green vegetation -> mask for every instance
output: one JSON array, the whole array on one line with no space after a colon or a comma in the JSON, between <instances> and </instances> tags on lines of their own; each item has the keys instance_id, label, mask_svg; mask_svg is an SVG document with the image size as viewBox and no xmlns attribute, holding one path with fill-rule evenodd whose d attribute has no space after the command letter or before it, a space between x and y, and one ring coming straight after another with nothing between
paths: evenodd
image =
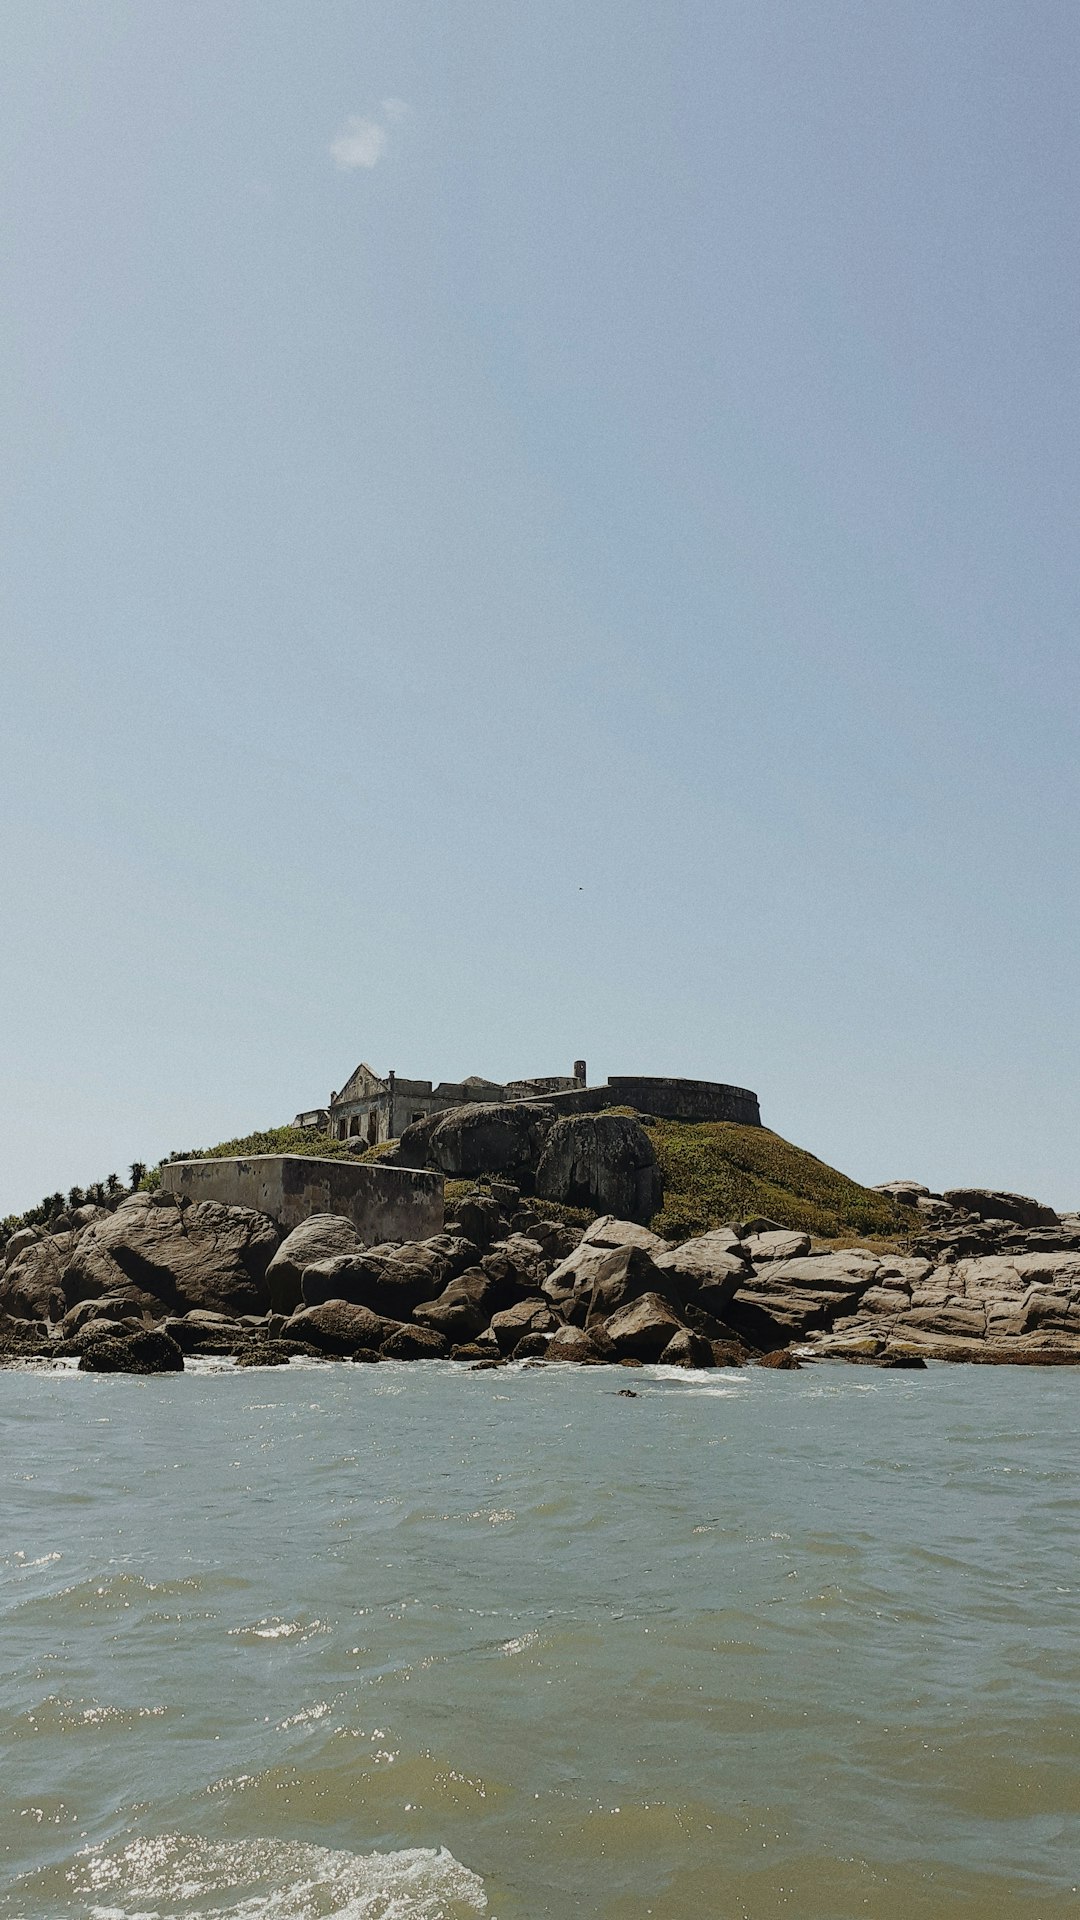
<instances>
[{"instance_id":1,"label":"green vegetation","mask_svg":"<svg viewBox=\"0 0 1080 1920\"><path fill-rule=\"evenodd\" d=\"M680 1240L717 1226L760 1215L824 1239L895 1241L910 1232L917 1218L886 1196L864 1188L810 1154L767 1129L724 1122L686 1123L639 1116L648 1130L665 1177L665 1203L651 1228L665 1237Z\"/></svg>"},{"instance_id":2,"label":"green vegetation","mask_svg":"<svg viewBox=\"0 0 1080 1920\"><path fill-rule=\"evenodd\" d=\"M140 1184L143 1190L152 1191L160 1185L161 1166L173 1161L252 1156L270 1154L331 1158L350 1158L348 1143L312 1129L286 1125L269 1129L221 1143L211 1148L177 1151L170 1154L158 1166L143 1174Z\"/></svg>"}]
</instances>

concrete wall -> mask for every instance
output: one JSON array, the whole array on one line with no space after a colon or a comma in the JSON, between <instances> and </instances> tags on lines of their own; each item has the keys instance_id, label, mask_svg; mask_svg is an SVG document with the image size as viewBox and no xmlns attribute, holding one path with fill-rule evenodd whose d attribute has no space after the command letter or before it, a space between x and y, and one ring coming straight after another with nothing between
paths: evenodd
<instances>
[{"instance_id":1,"label":"concrete wall","mask_svg":"<svg viewBox=\"0 0 1080 1920\"><path fill-rule=\"evenodd\" d=\"M162 1187L196 1201L209 1200L252 1208L265 1213L287 1231L315 1213L334 1213L350 1219L366 1244L423 1239L443 1231L443 1176L432 1172L301 1156L258 1156L171 1162L162 1167Z\"/></svg>"}]
</instances>

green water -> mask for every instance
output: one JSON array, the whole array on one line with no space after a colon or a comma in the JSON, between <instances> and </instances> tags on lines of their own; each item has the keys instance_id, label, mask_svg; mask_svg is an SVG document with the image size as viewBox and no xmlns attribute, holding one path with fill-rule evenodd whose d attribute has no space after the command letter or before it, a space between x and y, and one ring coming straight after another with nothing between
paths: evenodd
<instances>
[{"instance_id":1,"label":"green water","mask_svg":"<svg viewBox=\"0 0 1080 1920\"><path fill-rule=\"evenodd\" d=\"M2 1920L265 1915L277 1920L460 1920L479 1913L505 1920L774 1920L921 1919L1049 1920L1080 1913L1080 1382L1072 1372L944 1367L907 1375L828 1367L793 1374L544 1369L492 1373L419 1364L206 1373L146 1381L56 1373L0 1372Z\"/></svg>"}]
</instances>

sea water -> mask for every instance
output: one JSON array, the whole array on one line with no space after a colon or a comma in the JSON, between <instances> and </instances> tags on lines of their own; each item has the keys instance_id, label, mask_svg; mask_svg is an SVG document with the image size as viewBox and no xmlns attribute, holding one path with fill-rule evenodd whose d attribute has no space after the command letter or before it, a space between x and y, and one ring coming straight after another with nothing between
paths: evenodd
<instances>
[{"instance_id":1,"label":"sea water","mask_svg":"<svg viewBox=\"0 0 1080 1920\"><path fill-rule=\"evenodd\" d=\"M904 1374L822 1365L793 1374L525 1367L497 1372L418 1363L205 1371L145 1380L44 1371L1 1372L0 1913L4 1920L171 1920L182 1915L357 1920L692 1920L1045 1919L1080 1914L1080 1380L1072 1371L945 1367Z\"/></svg>"}]
</instances>

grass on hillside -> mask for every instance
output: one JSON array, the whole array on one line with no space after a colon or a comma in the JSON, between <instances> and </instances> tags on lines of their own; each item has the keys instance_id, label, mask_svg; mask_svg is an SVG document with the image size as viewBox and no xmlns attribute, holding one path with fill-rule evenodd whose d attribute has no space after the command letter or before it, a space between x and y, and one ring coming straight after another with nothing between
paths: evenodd
<instances>
[{"instance_id":1,"label":"grass on hillside","mask_svg":"<svg viewBox=\"0 0 1080 1920\"><path fill-rule=\"evenodd\" d=\"M688 1123L639 1116L648 1130L665 1177L664 1207L651 1223L653 1231L677 1241L721 1225L760 1215L823 1239L896 1240L911 1231L914 1218L887 1196L871 1191L767 1129L724 1122Z\"/></svg>"},{"instance_id":2,"label":"grass on hillside","mask_svg":"<svg viewBox=\"0 0 1080 1920\"><path fill-rule=\"evenodd\" d=\"M887 1196L866 1189L812 1155L765 1128L722 1122L688 1123L637 1115L650 1133L664 1177L666 1199L651 1226L667 1239L679 1240L759 1214L822 1239L896 1244L911 1232L918 1219ZM211 1148L171 1155L172 1159L287 1154L329 1158L351 1158L348 1144L313 1130L282 1126L228 1141ZM445 1190L447 1218L474 1182L447 1180ZM584 1225L590 1215L544 1202L543 1212ZM385 1143L362 1154L366 1161L377 1160L392 1152L394 1143ZM145 1175L144 1187L156 1187L160 1181L160 1167Z\"/></svg>"}]
</instances>

